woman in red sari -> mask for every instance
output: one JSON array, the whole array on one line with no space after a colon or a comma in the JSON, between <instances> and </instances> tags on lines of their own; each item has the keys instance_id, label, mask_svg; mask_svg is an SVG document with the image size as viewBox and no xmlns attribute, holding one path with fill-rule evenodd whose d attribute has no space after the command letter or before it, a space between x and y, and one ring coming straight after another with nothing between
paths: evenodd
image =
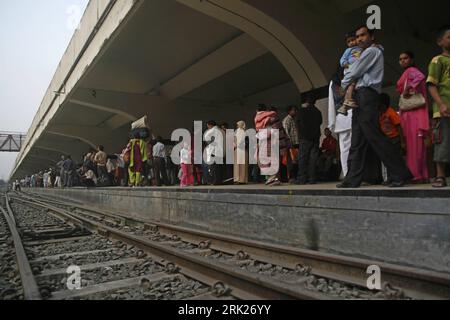
<instances>
[{"instance_id":1,"label":"woman in red sari","mask_svg":"<svg viewBox=\"0 0 450 320\"><path fill-rule=\"evenodd\" d=\"M426 183L429 178L429 174L427 164L427 151L425 141L429 131L429 118L427 96L426 85L425 83L426 77L419 69L415 67L414 60L414 54L411 52L404 52L400 54L399 62L404 71L397 84L397 91L406 98L410 97L414 93L421 93L425 98L426 103L421 107L412 110L400 112L402 129L406 140L406 160L408 167L413 175L413 183Z\"/></svg>"},{"instance_id":2,"label":"woman in red sari","mask_svg":"<svg viewBox=\"0 0 450 320\"><path fill-rule=\"evenodd\" d=\"M267 177L266 185L271 186L277 186L281 185L279 170L280 172L280 165L284 156L288 151L291 146L290 141L283 127L277 112L277 108L273 107L268 109L265 105L259 105L257 111L255 118L255 128L258 133L257 136L260 141L258 145L257 156L259 166L261 171L261 174ZM271 163L272 157L272 144L271 137L272 131L271 129L279 130L279 160L278 165ZM273 172L273 166L278 169L277 174ZM265 140L265 144L261 142Z\"/></svg>"}]
</instances>

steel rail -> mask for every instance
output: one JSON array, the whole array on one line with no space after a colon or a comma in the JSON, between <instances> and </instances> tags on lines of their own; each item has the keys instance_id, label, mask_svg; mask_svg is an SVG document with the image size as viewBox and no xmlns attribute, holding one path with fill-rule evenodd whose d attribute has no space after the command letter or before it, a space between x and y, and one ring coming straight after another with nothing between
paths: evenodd
<instances>
[{"instance_id":1,"label":"steel rail","mask_svg":"<svg viewBox=\"0 0 450 320\"><path fill-rule=\"evenodd\" d=\"M302 288L300 283L284 283L270 279L266 276L256 275L243 271L238 267L232 268L200 256L193 255L155 242L142 237L114 229L92 220L60 208L34 200L27 200L16 198L20 202L34 206L45 208L62 215L69 219L82 222L83 226L104 236L130 244L155 256L160 260L169 261L185 276L190 277L214 287L218 283L230 289L233 296L239 299L272 299L270 300L283 299L320 300L329 300L333 298L328 295Z\"/></svg>"},{"instance_id":2,"label":"steel rail","mask_svg":"<svg viewBox=\"0 0 450 320\"><path fill-rule=\"evenodd\" d=\"M17 227L13 219L14 215L9 205L9 200L7 196L5 196L6 202L7 212L0 206L0 210L4 216L8 224L13 240L16 254L17 262L21 278L24 295L25 300L41 300L42 298L35 279L27 256L20 236L18 232Z\"/></svg>"},{"instance_id":3,"label":"steel rail","mask_svg":"<svg viewBox=\"0 0 450 320\"><path fill-rule=\"evenodd\" d=\"M293 269L298 265L312 267L312 274L317 276L347 283L366 288L368 279L367 268L374 265L380 267L382 279L384 286L394 287L411 297L418 299L450 299L450 275L446 273L420 269L412 267L392 264L379 261L349 257L280 245L273 244L231 236L218 234L156 222L149 222L148 226L157 227L161 233L170 235L175 234L186 240L197 244L208 241L210 242L209 248L215 250L233 254L239 251L246 251L252 258ZM137 224L144 224L146 223L125 216L75 204L70 204L55 200L48 200L41 196L42 200L91 212L120 220L128 221Z\"/></svg>"},{"instance_id":4,"label":"steel rail","mask_svg":"<svg viewBox=\"0 0 450 320\"><path fill-rule=\"evenodd\" d=\"M44 286L40 288L40 299L44 299L57 300L78 297L119 288L131 287L141 283L137 280L144 279L149 282L159 280L163 278L152 278L153 274L147 274L136 278L129 278L101 283L101 284L86 287L81 290L63 290L50 293L49 288ZM41 257L30 262L33 263L46 260L50 258L54 260L59 260L59 258L69 256L83 255L97 252L95 251L83 251L79 252L69 252L57 254L57 255ZM60 213L52 213L50 209L46 209L46 213L71 224L70 219L71 219L78 224L83 224L83 222L75 219L68 215L64 215ZM37 276L33 278L38 279L49 275L65 273L66 269L62 268L60 269L54 269L41 273ZM104 265L104 263L95 263L90 265L88 264L83 266L83 269L96 268L100 265ZM166 278L172 277L175 278L182 276L178 273L170 272L166 272ZM119 264L127 264L128 261L123 260L112 260L112 262L122 262ZM168 268L168 263L162 261L159 264ZM27 300L32 299L37 300L30 295L25 294ZM8 212L5 211L4 214L7 219L11 220ZM223 298L211 296L211 299L223 300L221 299ZM27 207L37 208L38 206L34 205L30 205ZM30 279L33 279L32 274L30 272ZM132 260L139 261L138 259L134 258ZM20 200L16 199L19 204ZM47 294L43 293L47 290ZM61 218L62 215L65 218ZM159 256L158 259L162 259Z\"/></svg>"},{"instance_id":5,"label":"steel rail","mask_svg":"<svg viewBox=\"0 0 450 320\"><path fill-rule=\"evenodd\" d=\"M264 261L294 269L297 264L311 266L314 275L365 287L369 275L365 272L369 266L376 265L381 269L383 282L388 285L400 288L410 296L419 299L425 299L450 298L450 275L446 273L393 264L377 261L343 256L292 247L266 243L259 241L249 240L236 237L217 234L156 222L149 223L158 227L161 233L176 234L194 242L211 241L211 248L233 254L239 250L243 250L255 258L262 257ZM123 219L137 223L144 223L121 215L115 214L78 205L70 204L71 207L75 207L114 218ZM42 200L57 203L59 200ZM69 204L60 202L61 206Z\"/></svg>"},{"instance_id":6,"label":"steel rail","mask_svg":"<svg viewBox=\"0 0 450 320\"><path fill-rule=\"evenodd\" d=\"M188 239L197 244L204 241L211 241L210 248L215 250L233 253L244 250L252 258L293 269L299 266L308 266L312 268L312 274L321 277L344 282L366 288L369 275L367 271L368 267L375 265L380 267L383 283L400 289L409 296L419 299L434 299L439 298L450 299L450 275L442 273L403 266L395 265L377 261L348 257L285 246L272 244L230 236L226 236L160 223L154 223L162 234L175 234L184 239Z\"/></svg>"}]
</instances>

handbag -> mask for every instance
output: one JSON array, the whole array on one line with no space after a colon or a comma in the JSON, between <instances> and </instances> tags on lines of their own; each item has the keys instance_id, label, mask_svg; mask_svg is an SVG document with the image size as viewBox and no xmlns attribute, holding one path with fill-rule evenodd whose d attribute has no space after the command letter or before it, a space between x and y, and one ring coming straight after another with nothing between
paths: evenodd
<instances>
[{"instance_id":1,"label":"handbag","mask_svg":"<svg viewBox=\"0 0 450 320\"><path fill-rule=\"evenodd\" d=\"M407 85L407 81L405 81L405 84L403 94L400 96L399 107L401 111L408 111L416 109L424 106L426 103L425 97L420 93L415 93L408 98L408 99L404 97L404 95L406 91Z\"/></svg>"}]
</instances>

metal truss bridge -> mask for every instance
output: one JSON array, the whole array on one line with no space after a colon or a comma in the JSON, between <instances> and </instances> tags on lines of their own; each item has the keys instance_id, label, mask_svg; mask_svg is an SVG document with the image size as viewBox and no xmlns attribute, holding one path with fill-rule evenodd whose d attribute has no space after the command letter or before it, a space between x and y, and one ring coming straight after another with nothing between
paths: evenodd
<instances>
[{"instance_id":1,"label":"metal truss bridge","mask_svg":"<svg viewBox=\"0 0 450 320\"><path fill-rule=\"evenodd\" d=\"M26 133L6 132L0 131L0 152L20 152L22 146L24 142L26 137Z\"/></svg>"}]
</instances>

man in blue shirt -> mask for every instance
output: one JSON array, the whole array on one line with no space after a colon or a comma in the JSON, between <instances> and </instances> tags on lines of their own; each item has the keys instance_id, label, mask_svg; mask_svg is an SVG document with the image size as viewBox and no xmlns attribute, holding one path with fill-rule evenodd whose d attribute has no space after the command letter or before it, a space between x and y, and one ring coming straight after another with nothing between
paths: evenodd
<instances>
[{"instance_id":1,"label":"man in blue shirt","mask_svg":"<svg viewBox=\"0 0 450 320\"><path fill-rule=\"evenodd\" d=\"M401 153L380 130L378 109L379 101L379 94L381 93L384 74L384 62L383 49L379 46L375 44L374 30L370 30L365 25L356 30L357 43L363 51L361 57L354 64L342 81L342 87L344 91L351 83L356 83L356 98L359 108L354 110L352 121L352 143L348 161L349 167L349 171L343 183L339 184L337 188L357 188L361 185L364 171L368 158L368 154L371 148L392 174L392 182L391 187L402 187L412 176L406 165Z\"/></svg>"},{"instance_id":2,"label":"man in blue shirt","mask_svg":"<svg viewBox=\"0 0 450 320\"><path fill-rule=\"evenodd\" d=\"M73 175L75 167L75 165L70 155L69 155L65 161L64 160L63 166L65 174L65 182L64 187L69 187L70 189L73 185Z\"/></svg>"}]
</instances>

